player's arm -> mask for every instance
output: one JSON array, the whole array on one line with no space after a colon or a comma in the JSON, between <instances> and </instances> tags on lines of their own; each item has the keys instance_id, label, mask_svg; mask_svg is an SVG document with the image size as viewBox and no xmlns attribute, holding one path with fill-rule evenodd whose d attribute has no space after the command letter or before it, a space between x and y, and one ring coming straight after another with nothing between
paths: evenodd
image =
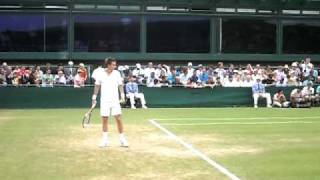
<instances>
[{"instance_id":1,"label":"player's arm","mask_svg":"<svg viewBox=\"0 0 320 180\"><path fill-rule=\"evenodd\" d=\"M121 103L125 102L125 99L124 88L123 84L120 84L118 87L120 92L121 100L120 101Z\"/></svg>"},{"instance_id":2,"label":"player's arm","mask_svg":"<svg viewBox=\"0 0 320 180\"><path fill-rule=\"evenodd\" d=\"M94 89L94 91L92 97L92 105L97 103L96 99L98 94L100 90L101 85L99 85L95 84Z\"/></svg>"}]
</instances>

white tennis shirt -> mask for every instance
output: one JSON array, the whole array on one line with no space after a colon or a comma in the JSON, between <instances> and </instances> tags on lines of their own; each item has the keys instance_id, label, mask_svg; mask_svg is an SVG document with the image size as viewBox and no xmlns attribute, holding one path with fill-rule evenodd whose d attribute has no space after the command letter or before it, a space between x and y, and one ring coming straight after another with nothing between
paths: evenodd
<instances>
[{"instance_id":1,"label":"white tennis shirt","mask_svg":"<svg viewBox=\"0 0 320 180\"><path fill-rule=\"evenodd\" d=\"M120 103L119 97L119 93L118 86L123 84L123 80L119 71L115 70L114 69L111 73L111 74L108 75L106 71L98 73L96 77L95 85L101 85L101 97L100 102L103 103L110 103L114 104L116 103Z\"/></svg>"}]
</instances>

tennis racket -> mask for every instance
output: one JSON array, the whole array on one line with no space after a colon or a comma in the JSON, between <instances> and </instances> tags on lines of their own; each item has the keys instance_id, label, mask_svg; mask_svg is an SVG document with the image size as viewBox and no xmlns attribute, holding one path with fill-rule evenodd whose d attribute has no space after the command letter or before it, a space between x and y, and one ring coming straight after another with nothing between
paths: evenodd
<instances>
[{"instance_id":1,"label":"tennis racket","mask_svg":"<svg viewBox=\"0 0 320 180\"><path fill-rule=\"evenodd\" d=\"M88 127L90 123L91 117L92 112L96 105L96 103L92 104L92 105L90 109L89 109L87 113L86 112L82 120L82 126L83 128Z\"/></svg>"}]
</instances>

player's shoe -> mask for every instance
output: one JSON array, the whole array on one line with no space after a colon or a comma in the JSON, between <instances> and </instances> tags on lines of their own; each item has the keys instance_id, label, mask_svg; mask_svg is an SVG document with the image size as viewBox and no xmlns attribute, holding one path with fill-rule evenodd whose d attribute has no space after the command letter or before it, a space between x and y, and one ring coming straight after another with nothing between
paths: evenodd
<instances>
[{"instance_id":1,"label":"player's shoe","mask_svg":"<svg viewBox=\"0 0 320 180\"><path fill-rule=\"evenodd\" d=\"M100 144L99 145L100 148L104 148L109 146L109 144L107 140L102 140Z\"/></svg>"},{"instance_id":2,"label":"player's shoe","mask_svg":"<svg viewBox=\"0 0 320 180\"><path fill-rule=\"evenodd\" d=\"M145 105L142 106L143 109L147 109L148 107Z\"/></svg>"},{"instance_id":3,"label":"player's shoe","mask_svg":"<svg viewBox=\"0 0 320 180\"><path fill-rule=\"evenodd\" d=\"M271 105L267 105L267 108L272 108L272 106Z\"/></svg>"},{"instance_id":4,"label":"player's shoe","mask_svg":"<svg viewBox=\"0 0 320 180\"><path fill-rule=\"evenodd\" d=\"M129 144L125 138L123 137L124 138L120 138L120 146L123 147L129 147Z\"/></svg>"},{"instance_id":5,"label":"player's shoe","mask_svg":"<svg viewBox=\"0 0 320 180\"><path fill-rule=\"evenodd\" d=\"M135 106L131 106L131 109L136 109L136 107Z\"/></svg>"},{"instance_id":6,"label":"player's shoe","mask_svg":"<svg viewBox=\"0 0 320 180\"><path fill-rule=\"evenodd\" d=\"M256 105L254 105L254 108L258 108L258 106Z\"/></svg>"}]
</instances>

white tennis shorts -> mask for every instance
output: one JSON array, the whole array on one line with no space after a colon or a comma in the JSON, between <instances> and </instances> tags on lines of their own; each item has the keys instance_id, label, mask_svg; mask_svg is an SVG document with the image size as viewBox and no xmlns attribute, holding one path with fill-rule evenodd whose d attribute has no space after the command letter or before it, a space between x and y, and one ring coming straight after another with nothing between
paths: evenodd
<instances>
[{"instance_id":1,"label":"white tennis shorts","mask_svg":"<svg viewBox=\"0 0 320 180\"><path fill-rule=\"evenodd\" d=\"M120 115L122 113L120 104L118 103L101 103L100 106L100 115L103 117L109 117L111 114L111 116Z\"/></svg>"}]
</instances>

